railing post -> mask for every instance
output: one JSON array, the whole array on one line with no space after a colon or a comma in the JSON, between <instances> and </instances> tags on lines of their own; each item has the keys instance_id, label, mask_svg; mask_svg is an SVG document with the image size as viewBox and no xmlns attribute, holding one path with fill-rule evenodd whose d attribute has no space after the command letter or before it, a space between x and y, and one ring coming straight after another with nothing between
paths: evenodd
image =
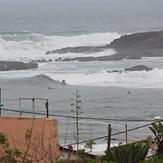
<instances>
[{"instance_id":1,"label":"railing post","mask_svg":"<svg viewBox=\"0 0 163 163\"><path fill-rule=\"evenodd\" d=\"M128 135L127 130L128 132L127 127L127 123L125 126L125 133L126 145L128 142Z\"/></svg>"},{"instance_id":2,"label":"railing post","mask_svg":"<svg viewBox=\"0 0 163 163\"><path fill-rule=\"evenodd\" d=\"M48 100L47 98L45 105L47 118L49 118L49 105Z\"/></svg>"},{"instance_id":3,"label":"railing post","mask_svg":"<svg viewBox=\"0 0 163 163\"><path fill-rule=\"evenodd\" d=\"M107 145L107 149L110 149L111 145L111 133L112 127L111 129L111 124L109 124L108 127L108 138Z\"/></svg>"},{"instance_id":4,"label":"railing post","mask_svg":"<svg viewBox=\"0 0 163 163\"><path fill-rule=\"evenodd\" d=\"M21 105L21 98L19 98L19 111L20 111L19 115L22 116L22 112Z\"/></svg>"},{"instance_id":5,"label":"railing post","mask_svg":"<svg viewBox=\"0 0 163 163\"><path fill-rule=\"evenodd\" d=\"M33 118L35 118L35 98L32 98L32 106L33 114Z\"/></svg>"}]
</instances>

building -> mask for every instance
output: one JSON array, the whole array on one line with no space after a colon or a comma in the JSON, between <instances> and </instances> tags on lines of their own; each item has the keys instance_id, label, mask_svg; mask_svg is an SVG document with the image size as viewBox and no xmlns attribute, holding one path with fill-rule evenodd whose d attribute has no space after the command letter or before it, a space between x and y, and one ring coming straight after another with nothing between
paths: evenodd
<instances>
[{"instance_id":1,"label":"building","mask_svg":"<svg viewBox=\"0 0 163 163\"><path fill-rule=\"evenodd\" d=\"M39 161L39 163L46 162L54 162L54 160L57 160L60 154L59 150L58 139L58 123L56 119L46 118L37 118L17 117L0 117L0 133L3 133L6 137L8 141L10 148L16 148L20 150L22 154L21 153L21 157L17 158L21 161L23 159L33 163ZM2 156L4 152L2 146L0 149L1 154L0 156Z\"/></svg>"}]
</instances>

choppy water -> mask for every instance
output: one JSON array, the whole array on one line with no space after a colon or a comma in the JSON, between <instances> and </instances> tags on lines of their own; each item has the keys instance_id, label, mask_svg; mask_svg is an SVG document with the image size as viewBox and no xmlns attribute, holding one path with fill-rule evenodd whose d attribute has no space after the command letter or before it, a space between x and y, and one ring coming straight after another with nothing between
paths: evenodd
<instances>
[{"instance_id":1,"label":"choppy water","mask_svg":"<svg viewBox=\"0 0 163 163\"><path fill-rule=\"evenodd\" d=\"M154 0L138 0L134 1L128 0L68 0L45 0L0 0L0 56L1 60L13 61L14 60L27 62L32 60L51 59L53 62L45 63L39 63L38 69L34 70L18 71L0 72L0 78L8 79L1 86L3 90L3 98L5 106L9 108L18 109L18 103L17 99L22 96L27 97L39 96L49 98L50 104L50 112L65 115L71 114L70 99L74 90L79 89L82 100L83 116L113 118L146 119L153 119L155 116L162 115L163 62L163 58L144 58L140 60L129 60L102 62L55 62L55 59L62 58L68 58L88 56L98 56L111 55L117 52L113 49L109 49L106 51L90 54L80 53L72 53L44 55L47 51L66 47L87 46L89 45L94 46L105 45L124 34L132 33L142 31L160 30L163 26L162 0L157 0L157 4ZM107 126L110 122L113 126L113 133L123 130L126 122L81 120L80 124L81 130L81 138L84 140L89 138L92 131L92 137L97 137L107 135ZM74 142L74 121L63 118L59 119L60 140L62 144ZM28 81L27 77L32 77L42 74L52 79L61 81L64 80L71 85L75 85L75 87L57 88L48 91L49 85L41 79L34 82L32 80ZM107 73L108 70L121 69L142 64L154 69L148 72L143 71L141 72L114 73ZM149 134L148 129L132 132L129 138L133 140L140 140ZM129 128L144 124L145 123L128 123ZM24 109L31 110L31 105L24 103ZM159 88L157 89L132 89L134 88ZM94 87L78 87L81 86L100 86L100 88ZM20 78L25 78L23 82L18 82ZM116 138L124 139L124 134ZM107 140L101 140L100 143L105 144ZM36 109L41 110L43 104ZM107 86L113 86L118 88L110 88ZM65 139L67 129L67 142ZM127 94L130 89L131 95ZM13 78L17 78L17 80L12 81Z\"/></svg>"},{"instance_id":2,"label":"choppy water","mask_svg":"<svg viewBox=\"0 0 163 163\"><path fill-rule=\"evenodd\" d=\"M162 1L158 0L156 3L151 0L135 1L126 0L123 2L120 0L113 1L113 0L106 1L106 0L99 1L95 0L86 1L86 0L79 1L71 0L67 1L63 0L58 1L49 0L45 1L39 0L32 1L23 0L23 2L19 0L0 0L0 56L1 60L18 60L27 62L27 61L43 59L49 60L50 59L54 61L50 63L39 64L39 68L35 70L4 72L0 72L0 77L8 77L12 78L17 77L28 77L40 74L46 75L55 80L66 80L67 84L80 85L107 86L138 87L154 87L161 88L163 87L162 82L162 64L163 60L160 58L154 58L138 60L128 60L109 62L93 62L79 63L75 62L65 63L56 63L54 59L63 58L68 58L90 56L100 56L111 55L116 53L114 49L109 49L106 51L90 54L80 53L71 53L44 55L49 50L53 50L66 47L87 46L92 45L94 46L105 45L124 34L141 31L148 31L162 29L163 25L162 17ZM146 72L113 73L109 74L105 71L116 69L123 69L132 66L138 65L141 64L154 68L153 71Z\"/></svg>"},{"instance_id":3,"label":"choppy water","mask_svg":"<svg viewBox=\"0 0 163 163\"><path fill-rule=\"evenodd\" d=\"M16 78L31 77L36 75L43 74L55 80L60 80L58 81L66 80L67 84L75 85L88 86L116 86L136 88L163 88L163 83L162 85L163 77L162 73L163 69L163 58L144 58L140 60L133 60L111 61L107 62L103 61L83 62L56 62L55 60L59 58L72 58L76 57L97 56L101 56L112 55L117 52L113 49L109 49L105 51L101 52L89 53L74 53L56 54L44 55L49 50L59 49L66 47L89 46L96 46L105 45L109 43L121 35L115 32L113 33L107 32L109 33L95 33L76 35L72 36L68 36L46 35L33 33L1 34L0 37L0 54L1 60L5 60L14 61L12 60L28 62L34 60L39 60L43 59L48 60L52 60L52 62L44 63L39 63L39 68L35 70L17 71L4 72L0 72L1 77L6 78ZM148 72L144 71L140 72L108 73L106 71L113 70L122 70L129 67L135 66L136 65L145 65L154 69Z\"/></svg>"}]
</instances>

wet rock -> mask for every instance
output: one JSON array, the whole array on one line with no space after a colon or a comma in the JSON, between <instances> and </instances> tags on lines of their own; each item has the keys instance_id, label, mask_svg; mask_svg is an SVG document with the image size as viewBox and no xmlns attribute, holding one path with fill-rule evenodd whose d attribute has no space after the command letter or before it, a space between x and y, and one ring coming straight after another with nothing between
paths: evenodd
<instances>
[{"instance_id":1,"label":"wet rock","mask_svg":"<svg viewBox=\"0 0 163 163\"><path fill-rule=\"evenodd\" d=\"M41 60L33 60L33 62L42 63L52 62L52 59L47 59L49 60L43 59L39 59Z\"/></svg>"},{"instance_id":2,"label":"wet rock","mask_svg":"<svg viewBox=\"0 0 163 163\"><path fill-rule=\"evenodd\" d=\"M125 68L125 71L151 71L153 69L149 67L144 65L136 65L138 66L134 66L129 68Z\"/></svg>"},{"instance_id":3,"label":"wet rock","mask_svg":"<svg viewBox=\"0 0 163 163\"><path fill-rule=\"evenodd\" d=\"M110 73L118 73L116 72L121 73L125 71L122 70L113 70L109 71L106 72Z\"/></svg>"},{"instance_id":4,"label":"wet rock","mask_svg":"<svg viewBox=\"0 0 163 163\"><path fill-rule=\"evenodd\" d=\"M57 54L72 53L93 53L102 51L110 49L114 49L117 53L113 55L94 57L82 57L68 58L62 59L62 54L60 59L56 60L57 61L109 61L127 59L140 59L143 57L163 57L163 31L153 31L155 32L150 32L138 33L127 35L121 36L120 38L116 39L109 44L108 44L104 46L88 46L68 47L54 50L46 52L46 54L59 53Z\"/></svg>"},{"instance_id":5,"label":"wet rock","mask_svg":"<svg viewBox=\"0 0 163 163\"><path fill-rule=\"evenodd\" d=\"M131 71L150 71L153 69L149 67L144 65L137 65L132 67L126 68L123 70L116 70L106 71L109 73L121 73Z\"/></svg>"},{"instance_id":6,"label":"wet rock","mask_svg":"<svg viewBox=\"0 0 163 163\"><path fill-rule=\"evenodd\" d=\"M25 62L13 61L9 62L11 61L0 61L0 71L6 71L17 70L21 70L34 69L38 68L38 64L34 62L24 63Z\"/></svg>"},{"instance_id":7,"label":"wet rock","mask_svg":"<svg viewBox=\"0 0 163 163\"><path fill-rule=\"evenodd\" d=\"M68 47L54 50L48 51L45 53L46 55L53 54L58 54L73 53L91 53L100 52L104 50L105 48L106 50L105 46L78 46L76 47Z\"/></svg>"}]
</instances>

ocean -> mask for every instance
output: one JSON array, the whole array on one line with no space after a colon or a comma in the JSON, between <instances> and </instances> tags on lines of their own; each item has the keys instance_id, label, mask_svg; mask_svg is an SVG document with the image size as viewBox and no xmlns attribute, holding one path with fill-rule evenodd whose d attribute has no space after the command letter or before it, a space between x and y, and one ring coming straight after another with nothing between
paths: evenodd
<instances>
[{"instance_id":1,"label":"ocean","mask_svg":"<svg viewBox=\"0 0 163 163\"><path fill-rule=\"evenodd\" d=\"M28 77L43 74L55 80L66 80L67 84L87 86L85 85L100 86L144 87L153 87L162 88L162 59L158 58L144 58L141 60L130 60L103 62L84 62L80 63L72 62L55 62L56 59L61 58L70 58L90 56L102 56L111 55L117 52L113 49L108 49L107 51L92 53L94 54L84 53L70 53L45 55L46 52L57 49L69 47L86 46L99 46L108 44L115 39L120 37L121 35L144 31L149 31L162 29L163 25L161 16L163 12L159 6L163 3L160 0L155 6L151 0L146 7L146 0L140 2L125 0L123 4L121 0L113 1L85 1L79 1L70 0L69 3L63 0L61 1L55 1L49 0L45 2L40 0L19 2L19 0L8 1L0 0L0 56L1 60L14 61L12 60L28 62L34 60L51 60L54 62L39 64L39 68L35 70L4 72L0 72L1 77ZM137 65L140 64L146 65L153 68L153 71L149 72L131 72L119 74L115 73L108 74L107 71L117 69L121 69Z\"/></svg>"},{"instance_id":2,"label":"ocean","mask_svg":"<svg viewBox=\"0 0 163 163\"><path fill-rule=\"evenodd\" d=\"M162 82L163 78L162 74L163 70L162 58L158 57L152 58L144 58L140 60L131 60L109 61L110 62L104 61L80 62L56 62L55 60L59 58L70 58L92 56L92 57L99 56L103 56L112 55L117 52L113 49L109 49L102 52L88 53L72 53L68 52L64 54L55 54L45 55L46 52L52 50L68 47L89 46L97 46L104 45L109 43L122 35L116 32L108 33L95 33L83 34L72 36L67 36L47 35L35 33L27 33L5 34L0 34L0 56L1 60L10 61L17 61L30 62L34 60L51 60L52 62L43 63L39 63L38 69L34 70L16 71L0 72L1 77L6 78L17 78L30 77L35 76L41 74L45 75L54 80L60 81L65 80L68 84L72 85L89 86L116 86L136 88L163 88ZM148 72L146 71L135 72L113 73L109 73L106 71L115 70L122 70L129 67L135 66L138 65L145 65L154 69Z\"/></svg>"},{"instance_id":3,"label":"ocean","mask_svg":"<svg viewBox=\"0 0 163 163\"><path fill-rule=\"evenodd\" d=\"M52 99L58 95L46 93L47 97L51 99L52 103L55 107L55 113L64 114L70 114L69 101L70 97L74 90L79 89L84 97L86 104L83 104L85 108L85 114L91 117L96 116L114 118L126 118L131 116L136 119L152 119L156 116L161 114L161 99L155 98L162 96L163 80L163 60L161 57L149 58L144 58L137 60L103 61L99 61L79 62L75 61L67 62L56 62L57 59L91 56L90 57L112 55L118 53L113 49L109 49L102 52L86 53L74 53L68 52L64 54L55 54L45 55L45 52L62 48L84 46L100 46L108 44L114 40L125 34L129 34L138 32L147 31L162 30L163 24L162 1L158 0L157 4L152 1L142 0L135 1L125 0L100 0L102 1L92 0L87 1L73 0L66 1L62 0L58 1L47 0L46 2L41 0L21 0L0 0L0 59L6 61L17 61L30 62L36 60L49 60L52 62L39 63L38 69L15 71L0 72L0 77L2 81L4 80L10 82L1 82L1 86L4 90L7 99L7 94L11 99L25 96L39 95L44 92L39 90L42 85L36 85L36 90L32 86L32 94L31 87L26 95L23 91L29 88L31 83L27 79L34 79L39 76L43 76L49 79L60 82L65 80L68 85L67 88L58 89L59 97L59 101ZM107 132L101 130L108 127L106 122L83 121L81 126L83 135L85 133L84 138L89 135L88 122L93 128L93 136L104 136ZM138 65L145 65L154 69L149 71L114 73L108 73L107 71L127 68ZM60 119L62 135L61 133L62 142L63 144L65 135L64 131L68 128L66 119ZM8 101L4 102L7 107L19 108L17 101L13 102ZM18 81L26 78L26 84L17 85L14 90L12 87ZM133 96L129 98L126 94L127 90L134 90ZM118 126L117 132L121 129L121 124L117 124L113 122L115 129ZM153 112L149 102L153 103L152 107L156 107L156 112ZM47 92L50 85L43 84ZM72 135L70 135L68 142L72 142ZM15 89L21 90L15 93ZM125 92L125 96L123 98L123 91ZM111 106L106 102L111 102ZM50 113L54 113L53 108ZM150 95L150 92L155 94ZM142 137L145 135L142 132ZM135 138L133 133L132 138ZM111 90L109 94L109 87ZM157 102L159 103L157 108ZM112 112L110 115L110 109ZM102 124L104 128L101 128ZM14 84L12 82L14 79ZM150 114L145 114L147 112Z\"/></svg>"},{"instance_id":4,"label":"ocean","mask_svg":"<svg viewBox=\"0 0 163 163\"><path fill-rule=\"evenodd\" d=\"M143 31L149 31L162 29L163 25L161 16L163 15L160 5L163 3L160 1L156 4L151 1L148 1L148 6L146 6L146 0L140 2L125 0L123 3L121 0L113 1L112 0L108 1L104 0L100 1L79 1L71 0L67 2L63 0L59 1L55 1L49 0L45 2L41 0L30 1L22 0L24 1L17 0L9 1L0 0L0 54L1 60L15 60L28 62L28 61L45 59L54 61L52 63L40 64L38 70L26 71L8 73L1 72L1 77L19 77L32 76L40 74L44 74L53 79L61 81L66 80L68 84L79 85L110 86L141 87L162 87L161 80L162 66L160 58L154 58L138 60L126 60L114 62L98 62L78 63L74 62L64 63L56 63L55 60L59 58L69 58L89 56L100 56L111 55L117 53L113 48L106 51L92 54L74 53L58 54L44 55L48 51L67 47L86 46L97 46L109 44L112 41L122 35ZM155 69L150 72L130 72L126 74L107 74L107 70L126 68L138 64L142 64L153 67ZM148 81L148 85L146 85L146 81Z\"/></svg>"}]
</instances>

